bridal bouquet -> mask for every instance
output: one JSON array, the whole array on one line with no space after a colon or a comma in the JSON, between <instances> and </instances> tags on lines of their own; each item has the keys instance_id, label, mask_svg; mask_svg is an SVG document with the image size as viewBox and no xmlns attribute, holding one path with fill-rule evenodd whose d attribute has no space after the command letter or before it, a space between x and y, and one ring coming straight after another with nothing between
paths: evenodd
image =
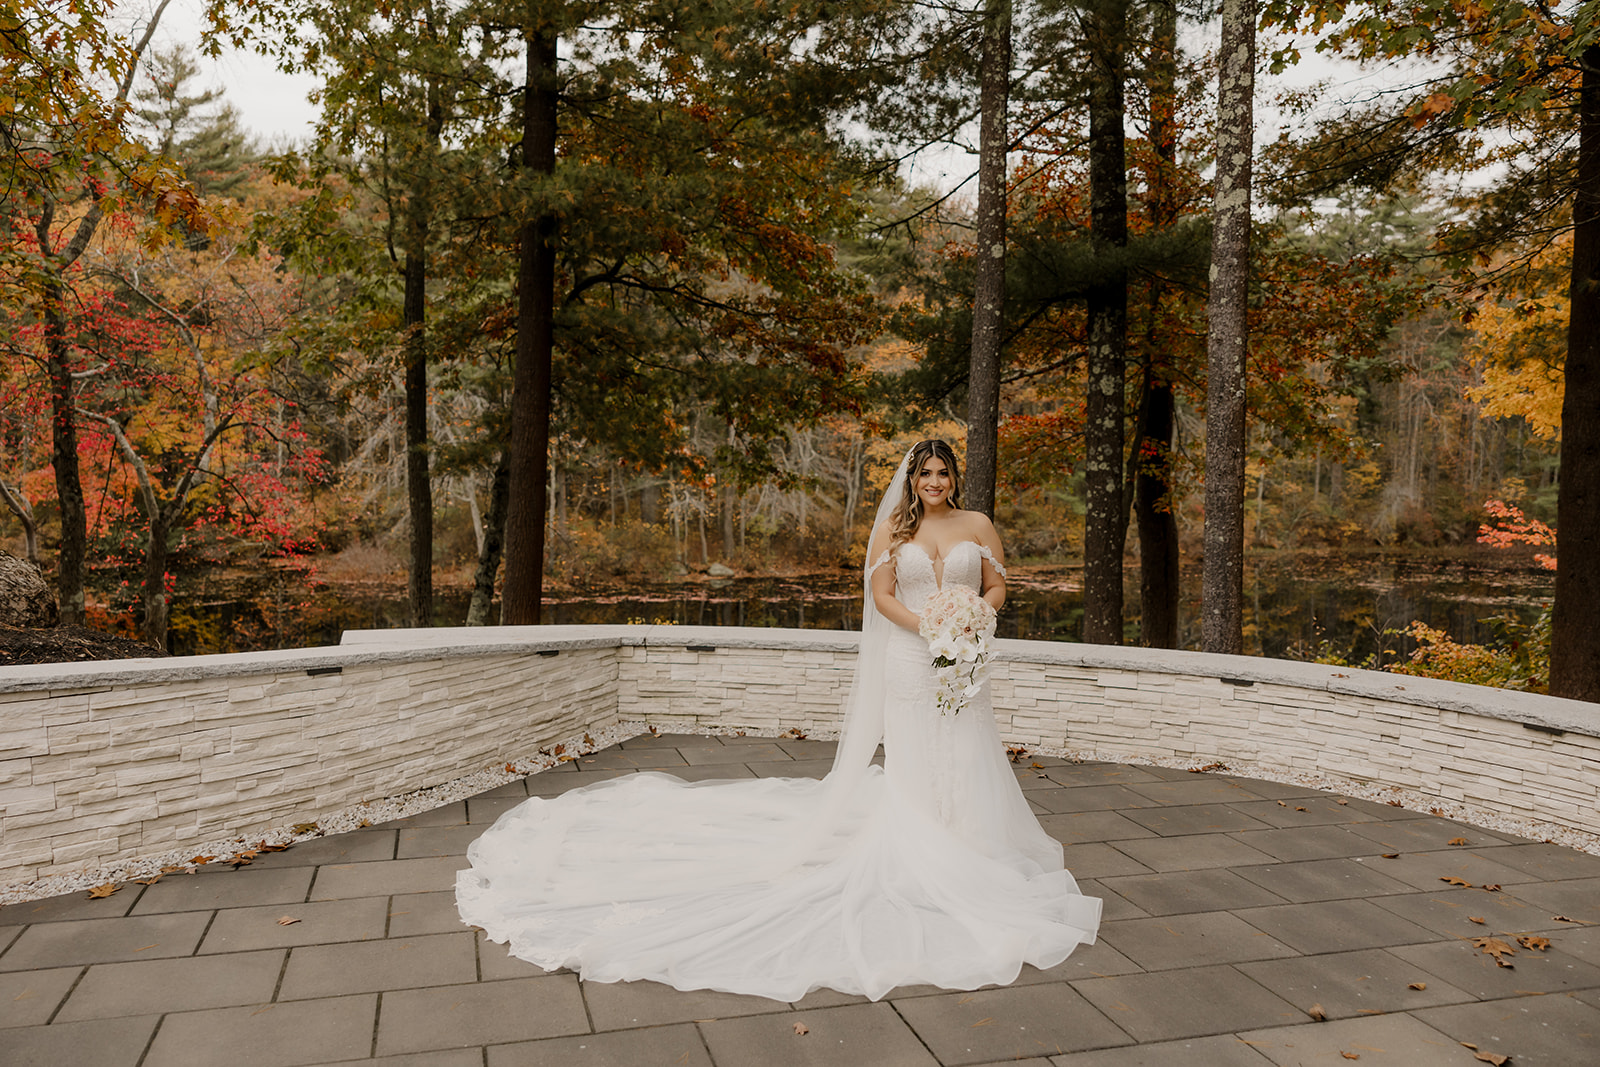
<instances>
[{"instance_id":1,"label":"bridal bouquet","mask_svg":"<svg viewBox=\"0 0 1600 1067\"><path fill-rule=\"evenodd\" d=\"M959 714L979 691L988 674L988 665L991 657L990 642L995 630L996 614L992 606L968 586L954 585L929 597L920 616L919 633L928 642L936 680L936 702L941 714Z\"/></svg>"}]
</instances>

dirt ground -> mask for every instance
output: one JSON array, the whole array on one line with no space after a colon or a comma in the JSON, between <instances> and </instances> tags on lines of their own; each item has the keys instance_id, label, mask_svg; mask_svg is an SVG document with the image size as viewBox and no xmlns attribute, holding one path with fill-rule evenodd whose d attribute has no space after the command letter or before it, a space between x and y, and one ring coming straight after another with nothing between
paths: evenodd
<instances>
[{"instance_id":1,"label":"dirt ground","mask_svg":"<svg viewBox=\"0 0 1600 1067\"><path fill-rule=\"evenodd\" d=\"M137 641L80 626L61 626L45 629L20 628L0 625L0 666L166 656L162 650Z\"/></svg>"}]
</instances>

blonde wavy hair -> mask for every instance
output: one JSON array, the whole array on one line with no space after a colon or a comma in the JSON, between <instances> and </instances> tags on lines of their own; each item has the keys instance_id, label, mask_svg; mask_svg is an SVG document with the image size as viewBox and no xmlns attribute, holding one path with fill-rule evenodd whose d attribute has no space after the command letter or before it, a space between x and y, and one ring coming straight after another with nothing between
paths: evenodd
<instances>
[{"instance_id":1,"label":"blonde wavy hair","mask_svg":"<svg viewBox=\"0 0 1600 1067\"><path fill-rule=\"evenodd\" d=\"M931 439L922 441L913 446L901 497L889 516L890 549L913 539L923 518L923 504L915 490L917 475L929 458L938 458L945 463L951 475L951 488L948 498L950 505L957 510L961 509L961 477L959 464L953 449L943 440Z\"/></svg>"}]
</instances>

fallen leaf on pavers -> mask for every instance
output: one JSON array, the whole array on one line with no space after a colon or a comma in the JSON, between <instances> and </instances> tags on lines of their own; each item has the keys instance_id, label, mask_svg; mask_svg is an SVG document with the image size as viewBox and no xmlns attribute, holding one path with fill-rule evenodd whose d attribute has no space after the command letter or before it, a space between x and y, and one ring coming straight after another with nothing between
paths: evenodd
<instances>
[{"instance_id":1,"label":"fallen leaf on pavers","mask_svg":"<svg viewBox=\"0 0 1600 1067\"><path fill-rule=\"evenodd\" d=\"M1482 917L1468 916L1469 921L1481 925L1486 923L1486 920Z\"/></svg>"},{"instance_id":2,"label":"fallen leaf on pavers","mask_svg":"<svg viewBox=\"0 0 1600 1067\"><path fill-rule=\"evenodd\" d=\"M1500 884L1484 884L1481 888L1487 892L1500 892L1502 888Z\"/></svg>"},{"instance_id":3,"label":"fallen leaf on pavers","mask_svg":"<svg viewBox=\"0 0 1600 1067\"><path fill-rule=\"evenodd\" d=\"M1287 808L1288 806L1286 802L1279 800L1277 802L1278 806Z\"/></svg>"},{"instance_id":4,"label":"fallen leaf on pavers","mask_svg":"<svg viewBox=\"0 0 1600 1067\"><path fill-rule=\"evenodd\" d=\"M1344 1051L1341 1050L1341 1055L1344 1059L1351 1060L1359 1060L1361 1054Z\"/></svg>"},{"instance_id":5,"label":"fallen leaf on pavers","mask_svg":"<svg viewBox=\"0 0 1600 1067\"><path fill-rule=\"evenodd\" d=\"M1517 942L1523 947L1530 950L1545 951L1549 949L1551 942L1545 937L1533 935L1524 935L1517 938Z\"/></svg>"},{"instance_id":6,"label":"fallen leaf on pavers","mask_svg":"<svg viewBox=\"0 0 1600 1067\"><path fill-rule=\"evenodd\" d=\"M793 1025L793 1032L797 1035L803 1036L809 1033L809 1028L802 1022L795 1022Z\"/></svg>"},{"instance_id":7,"label":"fallen leaf on pavers","mask_svg":"<svg viewBox=\"0 0 1600 1067\"><path fill-rule=\"evenodd\" d=\"M283 852L288 850L294 846L291 844L266 844L264 843L258 846L258 851L262 852L271 853Z\"/></svg>"},{"instance_id":8,"label":"fallen leaf on pavers","mask_svg":"<svg viewBox=\"0 0 1600 1067\"><path fill-rule=\"evenodd\" d=\"M258 853L257 850L250 849L238 852L229 861L236 869L242 866L251 864Z\"/></svg>"},{"instance_id":9,"label":"fallen leaf on pavers","mask_svg":"<svg viewBox=\"0 0 1600 1067\"><path fill-rule=\"evenodd\" d=\"M1345 798L1336 798L1335 801L1336 804L1342 806L1348 806L1349 800Z\"/></svg>"},{"instance_id":10,"label":"fallen leaf on pavers","mask_svg":"<svg viewBox=\"0 0 1600 1067\"><path fill-rule=\"evenodd\" d=\"M1296 806L1295 810L1300 812L1304 812L1308 811L1308 808L1303 806Z\"/></svg>"},{"instance_id":11,"label":"fallen leaf on pavers","mask_svg":"<svg viewBox=\"0 0 1600 1067\"><path fill-rule=\"evenodd\" d=\"M1417 991L1424 991L1427 987L1426 982L1415 982L1409 984L1407 988Z\"/></svg>"},{"instance_id":12,"label":"fallen leaf on pavers","mask_svg":"<svg viewBox=\"0 0 1600 1067\"><path fill-rule=\"evenodd\" d=\"M1036 762L1030 764L1031 769L1044 769L1044 765Z\"/></svg>"},{"instance_id":13,"label":"fallen leaf on pavers","mask_svg":"<svg viewBox=\"0 0 1600 1067\"><path fill-rule=\"evenodd\" d=\"M1452 876L1442 876L1438 879L1456 886L1461 887L1473 888L1473 884L1461 878Z\"/></svg>"},{"instance_id":14,"label":"fallen leaf on pavers","mask_svg":"<svg viewBox=\"0 0 1600 1067\"><path fill-rule=\"evenodd\" d=\"M301 921L299 918L285 915L281 917L277 920L277 924L281 926L286 926L295 924Z\"/></svg>"},{"instance_id":15,"label":"fallen leaf on pavers","mask_svg":"<svg viewBox=\"0 0 1600 1067\"><path fill-rule=\"evenodd\" d=\"M1314 1003L1307 1011L1308 1016L1317 1022L1326 1021L1326 1015L1323 1006L1319 1003Z\"/></svg>"},{"instance_id":16,"label":"fallen leaf on pavers","mask_svg":"<svg viewBox=\"0 0 1600 1067\"><path fill-rule=\"evenodd\" d=\"M1507 1055L1483 1051L1477 1051L1474 1056L1477 1060L1489 1063L1496 1067L1500 1067L1510 1061L1511 1057Z\"/></svg>"},{"instance_id":17,"label":"fallen leaf on pavers","mask_svg":"<svg viewBox=\"0 0 1600 1067\"><path fill-rule=\"evenodd\" d=\"M1504 955L1514 955L1514 950L1511 945L1497 938L1489 937L1471 938L1472 943L1483 952L1493 957L1498 966L1510 969L1514 966L1503 959Z\"/></svg>"},{"instance_id":18,"label":"fallen leaf on pavers","mask_svg":"<svg viewBox=\"0 0 1600 1067\"><path fill-rule=\"evenodd\" d=\"M1022 746L1007 747L1006 751L1010 761L1014 763L1020 762L1023 757L1027 755L1028 750Z\"/></svg>"},{"instance_id":19,"label":"fallen leaf on pavers","mask_svg":"<svg viewBox=\"0 0 1600 1067\"><path fill-rule=\"evenodd\" d=\"M1448 840L1447 844L1451 846L1465 846L1469 844L1466 838L1459 837Z\"/></svg>"},{"instance_id":20,"label":"fallen leaf on pavers","mask_svg":"<svg viewBox=\"0 0 1600 1067\"><path fill-rule=\"evenodd\" d=\"M1552 921L1584 925L1593 925L1590 921L1574 919L1561 915L1552 916Z\"/></svg>"},{"instance_id":21,"label":"fallen leaf on pavers","mask_svg":"<svg viewBox=\"0 0 1600 1067\"><path fill-rule=\"evenodd\" d=\"M187 869L186 865L177 864L179 865L165 865L160 868L160 873L163 874L175 873Z\"/></svg>"},{"instance_id":22,"label":"fallen leaf on pavers","mask_svg":"<svg viewBox=\"0 0 1600 1067\"><path fill-rule=\"evenodd\" d=\"M1388 859L1394 859L1399 858L1399 853L1386 853L1380 854L1381 858Z\"/></svg>"},{"instance_id":23,"label":"fallen leaf on pavers","mask_svg":"<svg viewBox=\"0 0 1600 1067\"><path fill-rule=\"evenodd\" d=\"M88 899L100 899L109 897L120 889L120 886L113 883L106 883L101 885L93 887L88 890Z\"/></svg>"},{"instance_id":24,"label":"fallen leaf on pavers","mask_svg":"<svg viewBox=\"0 0 1600 1067\"><path fill-rule=\"evenodd\" d=\"M292 832L296 834L305 834L315 832L319 830L319 824L315 821L311 822L304 822L293 824L291 828Z\"/></svg>"},{"instance_id":25,"label":"fallen leaf on pavers","mask_svg":"<svg viewBox=\"0 0 1600 1067\"><path fill-rule=\"evenodd\" d=\"M216 856L208 855L198 855L191 858L189 863L195 865L204 865L213 861Z\"/></svg>"},{"instance_id":26,"label":"fallen leaf on pavers","mask_svg":"<svg viewBox=\"0 0 1600 1067\"><path fill-rule=\"evenodd\" d=\"M135 884L147 885L153 885L160 881L163 876L162 872L145 879L134 879Z\"/></svg>"}]
</instances>

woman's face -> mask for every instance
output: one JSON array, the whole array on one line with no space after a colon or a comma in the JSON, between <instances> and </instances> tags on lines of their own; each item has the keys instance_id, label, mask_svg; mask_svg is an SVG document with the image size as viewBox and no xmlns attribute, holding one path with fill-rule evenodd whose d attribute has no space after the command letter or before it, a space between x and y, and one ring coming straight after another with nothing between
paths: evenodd
<instances>
[{"instance_id":1,"label":"woman's face","mask_svg":"<svg viewBox=\"0 0 1600 1067\"><path fill-rule=\"evenodd\" d=\"M931 454L922 464L915 476L915 490L925 509L934 509L947 505L953 482L953 476L947 463L935 454Z\"/></svg>"}]
</instances>

